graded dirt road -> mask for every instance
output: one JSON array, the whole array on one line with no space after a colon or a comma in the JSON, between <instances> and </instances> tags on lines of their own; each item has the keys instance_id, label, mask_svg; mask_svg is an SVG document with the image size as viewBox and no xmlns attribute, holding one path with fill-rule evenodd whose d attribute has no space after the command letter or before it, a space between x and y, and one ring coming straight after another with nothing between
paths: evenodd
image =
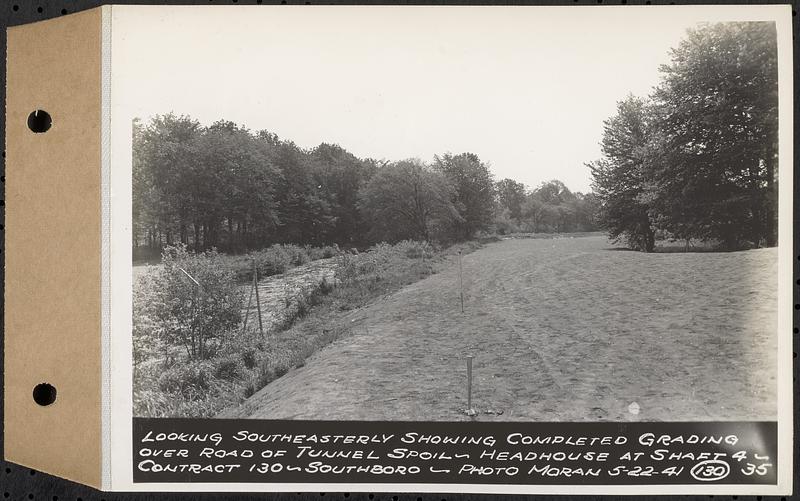
<instances>
[{"instance_id":1,"label":"graded dirt road","mask_svg":"<svg viewBox=\"0 0 800 501\"><path fill-rule=\"evenodd\" d=\"M677 253L647 254L613 249L603 236L546 240L518 239L491 244L463 258L465 313L460 312L457 263L451 260L447 269L355 312L351 316L354 334L331 344L307 360L306 364L268 385L237 408L223 413L227 417L283 419L355 420L496 420L500 421L767 420L776 418L777 310L777 253L775 248L731 253ZM479 414L467 417L465 355L474 355L473 407Z\"/></svg>"}]
</instances>

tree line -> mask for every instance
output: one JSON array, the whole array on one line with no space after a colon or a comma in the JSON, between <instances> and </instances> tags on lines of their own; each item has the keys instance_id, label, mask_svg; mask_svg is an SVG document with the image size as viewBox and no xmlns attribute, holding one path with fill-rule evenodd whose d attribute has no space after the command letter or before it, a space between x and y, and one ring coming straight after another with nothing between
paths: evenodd
<instances>
[{"instance_id":1,"label":"tree line","mask_svg":"<svg viewBox=\"0 0 800 501\"><path fill-rule=\"evenodd\" d=\"M527 233L564 233L596 231L600 229L596 217L600 206L597 197L592 193L573 192L560 181L556 180L541 183L538 187L531 190L523 184L510 179L504 179L495 184L498 201L494 222L495 231L500 234L520 232Z\"/></svg>"},{"instance_id":2,"label":"tree line","mask_svg":"<svg viewBox=\"0 0 800 501\"><path fill-rule=\"evenodd\" d=\"M337 145L325 143L308 150L265 130L254 132L224 119L206 127L190 117L169 114L154 117L146 123L136 120L133 125L133 240L136 252L157 251L167 245L182 243L196 250L216 248L233 253L280 243L318 246L335 244L351 247L367 246L381 241L396 242L406 239L445 242L466 240L481 232L511 233L517 231L554 232L594 230L595 197L572 192L559 181L551 181L531 190L522 184L507 178L496 182L488 164L472 153L436 155L430 163L415 159L396 161L361 159Z\"/></svg>"},{"instance_id":3,"label":"tree line","mask_svg":"<svg viewBox=\"0 0 800 501\"><path fill-rule=\"evenodd\" d=\"M660 67L661 81L649 97L630 96L618 103L616 115L605 121L601 146L603 158L588 165L593 177L593 190L599 202L598 219L613 238L625 241L630 247L648 252L653 251L658 236L687 243L693 240L712 243L726 250L777 245L777 185L778 115L777 41L775 24L771 22L729 22L706 25L687 31L687 35L670 54L670 62Z\"/></svg>"},{"instance_id":4,"label":"tree line","mask_svg":"<svg viewBox=\"0 0 800 501\"><path fill-rule=\"evenodd\" d=\"M205 127L191 117L168 114L133 123L133 239L136 252L181 242L198 251L214 247L233 253L281 242L317 246L334 244L355 247L407 239L447 242L469 239L479 233L608 231L610 237L638 250L654 251L656 239L709 242L727 250L777 244L777 40L774 22L732 22L706 25L687 31L687 36L670 54L670 63L660 66L661 82L648 97L630 96L618 103L616 114L603 122L602 158L588 164L592 177L592 193L573 193L557 179L531 189L512 179L495 180L487 163L472 153L436 155L430 163L417 159L394 161L359 158L338 145L325 143L307 150L268 131L252 131L225 119Z\"/></svg>"}]
</instances>

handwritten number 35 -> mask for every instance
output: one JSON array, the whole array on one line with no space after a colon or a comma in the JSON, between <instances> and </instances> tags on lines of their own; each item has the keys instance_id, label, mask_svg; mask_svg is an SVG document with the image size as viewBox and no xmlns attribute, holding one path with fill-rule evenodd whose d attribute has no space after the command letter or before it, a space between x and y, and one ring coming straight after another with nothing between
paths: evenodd
<instances>
[{"instance_id":1,"label":"handwritten number 35","mask_svg":"<svg viewBox=\"0 0 800 501\"><path fill-rule=\"evenodd\" d=\"M768 467L773 466L768 463L757 466L747 462L746 467L742 469L742 473L749 476L754 474L757 475L762 476L767 474Z\"/></svg>"}]
</instances>

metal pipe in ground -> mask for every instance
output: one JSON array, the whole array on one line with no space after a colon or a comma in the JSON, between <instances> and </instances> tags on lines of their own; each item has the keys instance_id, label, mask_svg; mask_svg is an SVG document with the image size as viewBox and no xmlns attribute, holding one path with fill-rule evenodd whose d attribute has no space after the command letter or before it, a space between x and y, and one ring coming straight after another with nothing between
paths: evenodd
<instances>
[{"instance_id":1,"label":"metal pipe in ground","mask_svg":"<svg viewBox=\"0 0 800 501\"><path fill-rule=\"evenodd\" d=\"M469 354L466 358L467 362L467 391L468 401L467 414L472 415L474 412L472 408L472 370L473 356Z\"/></svg>"}]
</instances>

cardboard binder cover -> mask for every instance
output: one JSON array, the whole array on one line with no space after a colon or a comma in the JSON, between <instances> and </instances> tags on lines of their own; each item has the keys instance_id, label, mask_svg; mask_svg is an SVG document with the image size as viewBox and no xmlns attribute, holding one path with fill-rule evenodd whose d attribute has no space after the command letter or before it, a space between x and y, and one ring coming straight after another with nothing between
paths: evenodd
<instances>
[{"instance_id":1,"label":"cardboard binder cover","mask_svg":"<svg viewBox=\"0 0 800 501\"><path fill-rule=\"evenodd\" d=\"M8 460L63 477L99 487L101 482L101 69L101 8L82 13L9 29L7 63L6 211L5 252L5 456ZM34 133L27 125L29 114L42 109L52 117L52 126L45 133ZM34 388L41 383L49 383L58 391L54 404L39 406L31 396Z\"/></svg>"}]
</instances>

